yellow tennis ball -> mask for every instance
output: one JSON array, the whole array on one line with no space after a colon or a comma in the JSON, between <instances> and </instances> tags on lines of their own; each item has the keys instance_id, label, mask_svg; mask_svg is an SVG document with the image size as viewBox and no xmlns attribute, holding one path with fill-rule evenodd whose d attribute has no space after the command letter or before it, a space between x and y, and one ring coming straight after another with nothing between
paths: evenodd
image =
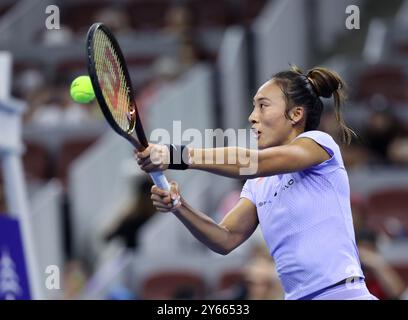
<instances>
[{"instance_id":1,"label":"yellow tennis ball","mask_svg":"<svg viewBox=\"0 0 408 320\"><path fill-rule=\"evenodd\" d=\"M95 94L92 85L91 80L89 76L79 76L71 83L70 92L72 98L75 102L82 103L88 103L92 101L95 97Z\"/></svg>"}]
</instances>

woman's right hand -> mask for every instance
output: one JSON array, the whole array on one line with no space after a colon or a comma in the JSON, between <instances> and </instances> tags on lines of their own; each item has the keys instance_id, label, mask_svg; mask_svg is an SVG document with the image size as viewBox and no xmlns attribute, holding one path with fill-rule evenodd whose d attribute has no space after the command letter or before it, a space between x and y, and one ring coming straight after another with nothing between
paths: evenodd
<instances>
[{"instance_id":1,"label":"woman's right hand","mask_svg":"<svg viewBox=\"0 0 408 320\"><path fill-rule=\"evenodd\" d=\"M172 181L170 184L170 191L164 190L159 188L155 185L152 186L151 191L151 197L154 206L158 211L163 212L169 212L169 211L173 212L177 210L181 205L181 198L178 186L176 182ZM173 204L176 199L176 205Z\"/></svg>"},{"instance_id":2,"label":"woman's right hand","mask_svg":"<svg viewBox=\"0 0 408 320\"><path fill-rule=\"evenodd\" d=\"M141 151L135 151L135 157L141 169L147 173L158 171L162 171L167 170L170 157L168 148L164 145L153 144L149 144L149 145L145 150Z\"/></svg>"}]
</instances>

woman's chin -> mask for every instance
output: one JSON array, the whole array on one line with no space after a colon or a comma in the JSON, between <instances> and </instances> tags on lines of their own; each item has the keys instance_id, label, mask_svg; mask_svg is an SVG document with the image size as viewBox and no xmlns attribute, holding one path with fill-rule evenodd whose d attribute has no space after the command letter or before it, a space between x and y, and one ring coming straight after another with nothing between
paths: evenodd
<instances>
[{"instance_id":1,"label":"woman's chin","mask_svg":"<svg viewBox=\"0 0 408 320\"><path fill-rule=\"evenodd\" d=\"M270 146L260 143L259 141L258 144L258 150L262 150L267 148Z\"/></svg>"},{"instance_id":2,"label":"woman's chin","mask_svg":"<svg viewBox=\"0 0 408 320\"><path fill-rule=\"evenodd\" d=\"M277 146L279 144L273 143L267 143L260 141L258 141L258 149L260 150L268 148Z\"/></svg>"}]
</instances>

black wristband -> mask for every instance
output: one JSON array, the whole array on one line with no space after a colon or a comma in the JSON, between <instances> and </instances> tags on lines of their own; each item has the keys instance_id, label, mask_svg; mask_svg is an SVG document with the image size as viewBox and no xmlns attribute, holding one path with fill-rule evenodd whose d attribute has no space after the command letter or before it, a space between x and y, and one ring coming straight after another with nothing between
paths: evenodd
<instances>
[{"instance_id":1,"label":"black wristband","mask_svg":"<svg viewBox=\"0 0 408 320\"><path fill-rule=\"evenodd\" d=\"M169 164L168 169L180 170L184 170L188 169L189 164L188 163L184 161L184 159L188 159L188 154L185 154L186 152L188 153L188 147L185 145L179 145L169 144L165 146L167 146L169 150L170 154L170 160Z\"/></svg>"}]
</instances>

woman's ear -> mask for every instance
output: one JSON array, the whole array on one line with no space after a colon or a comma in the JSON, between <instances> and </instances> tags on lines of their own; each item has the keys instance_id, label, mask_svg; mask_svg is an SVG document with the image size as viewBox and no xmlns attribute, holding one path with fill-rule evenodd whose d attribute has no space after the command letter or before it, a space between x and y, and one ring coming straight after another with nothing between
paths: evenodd
<instances>
[{"instance_id":1,"label":"woman's ear","mask_svg":"<svg viewBox=\"0 0 408 320\"><path fill-rule=\"evenodd\" d=\"M305 113L305 111L303 107L296 106L291 109L290 114L291 123L294 125L303 121L304 121Z\"/></svg>"}]
</instances>

